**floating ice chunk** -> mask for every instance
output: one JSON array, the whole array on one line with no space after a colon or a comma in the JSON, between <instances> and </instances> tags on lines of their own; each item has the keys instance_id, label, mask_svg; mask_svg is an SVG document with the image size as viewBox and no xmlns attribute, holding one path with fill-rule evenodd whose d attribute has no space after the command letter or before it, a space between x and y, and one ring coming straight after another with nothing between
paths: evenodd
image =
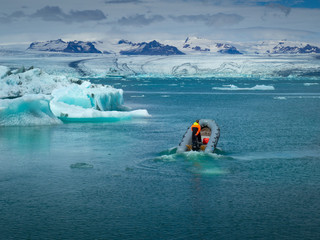
<instances>
[{"instance_id":1,"label":"floating ice chunk","mask_svg":"<svg viewBox=\"0 0 320 240\"><path fill-rule=\"evenodd\" d=\"M234 85L230 84L232 85L223 85L223 87L214 87L211 89L218 90L230 90L237 91L241 90L240 91L244 90L248 91L246 90L275 90L274 86L270 85L269 86L267 85L257 85L253 87L249 88L240 88L235 85Z\"/></svg>"},{"instance_id":2,"label":"floating ice chunk","mask_svg":"<svg viewBox=\"0 0 320 240\"><path fill-rule=\"evenodd\" d=\"M123 89L116 89L109 86L94 85L89 82L85 82L80 85L72 85L68 87L57 89L52 92L53 99L50 103L50 108L55 115L64 121L72 121L70 122L79 121L83 122L90 121L115 121L140 117L148 117L150 116L146 110L124 111L125 110L129 110L122 104L124 103L123 96Z\"/></svg>"},{"instance_id":3,"label":"floating ice chunk","mask_svg":"<svg viewBox=\"0 0 320 240\"><path fill-rule=\"evenodd\" d=\"M281 96L277 97L274 97L275 100L286 100L288 98Z\"/></svg>"},{"instance_id":4,"label":"floating ice chunk","mask_svg":"<svg viewBox=\"0 0 320 240\"><path fill-rule=\"evenodd\" d=\"M5 77L10 69L8 67L4 66L0 66L0 78L1 78Z\"/></svg>"},{"instance_id":5,"label":"floating ice chunk","mask_svg":"<svg viewBox=\"0 0 320 240\"><path fill-rule=\"evenodd\" d=\"M95 122L114 121L129 119L135 118L148 117L150 116L146 110L142 109L143 110L125 111L100 111L95 109L89 108L84 108L80 106L71 105L61 102L51 101L50 106L53 113L62 120L68 122L84 122L91 121Z\"/></svg>"},{"instance_id":6,"label":"floating ice chunk","mask_svg":"<svg viewBox=\"0 0 320 240\"><path fill-rule=\"evenodd\" d=\"M22 96L26 94L50 94L53 89L60 87L69 85L72 80L64 76L60 76L50 75L44 72L38 68L34 68L26 69L23 67L19 69L13 70L3 66L0 66L0 83L1 87L0 92L0 98L17 97Z\"/></svg>"},{"instance_id":7,"label":"floating ice chunk","mask_svg":"<svg viewBox=\"0 0 320 240\"><path fill-rule=\"evenodd\" d=\"M66 104L71 105L79 106L86 109L91 108L103 111L122 110L124 109L123 104L124 103L123 96L123 89L116 89L109 86L100 86L94 85L89 82L85 82L80 85L73 84L67 87L57 89L52 92L53 102L61 102Z\"/></svg>"},{"instance_id":8,"label":"floating ice chunk","mask_svg":"<svg viewBox=\"0 0 320 240\"><path fill-rule=\"evenodd\" d=\"M310 86L315 85L319 85L319 83L304 83L304 86Z\"/></svg>"},{"instance_id":9,"label":"floating ice chunk","mask_svg":"<svg viewBox=\"0 0 320 240\"><path fill-rule=\"evenodd\" d=\"M132 95L131 98L144 98L146 96L144 95Z\"/></svg>"},{"instance_id":10,"label":"floating ice chunk","mask_svg":"<svg viewBox=\"0 0 320 240\"><path fill-rule=\"evenodd\" d=\"M43 125L47 125L58 124L62 123L51 111L49 106L50 96L40 94L35 95L27 95L14 99L10 99L0 100L0 126L20 126Z\"/></svg>"},{"instance_id":11,"label":"floating ice chunk","mask_svg":"<svg viewBox=\"0 0 320 240\"><path fill-rule=\"evenodd\" d=\"M65 121L110 121L150 116L146 110L142 110L128 111L128 108L124 106L123 93L123 89L116 89L110 86L98 85L92 84L88 81L76 80L62 76L50 75L38 69L31 68L27 70L23 67L15 70L11 70L6 67L0 67L0 99L3 98L0 103L0 126L5 126L20 125L24 126L28 125L53 124L61 123L61 119Z\"/></svg>"}]
</instances>

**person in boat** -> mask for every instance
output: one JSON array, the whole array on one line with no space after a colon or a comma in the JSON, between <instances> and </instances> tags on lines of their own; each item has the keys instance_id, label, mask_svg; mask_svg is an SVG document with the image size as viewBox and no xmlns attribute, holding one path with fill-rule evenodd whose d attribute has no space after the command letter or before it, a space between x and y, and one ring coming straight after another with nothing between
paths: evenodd
<instances>
[{"instance_id":1,"label":"person in boat","mask_svg":"<svg viewBox=\"0 0 320 240\"><path fill-rule=\"evenodd\" d=\"M201 127L199 123L199 120L196 120L191 127L192 133L192 150L198 150L200 149L201 139L201 135L200 130L201 132Z\"/></svg>"}]
</instances>

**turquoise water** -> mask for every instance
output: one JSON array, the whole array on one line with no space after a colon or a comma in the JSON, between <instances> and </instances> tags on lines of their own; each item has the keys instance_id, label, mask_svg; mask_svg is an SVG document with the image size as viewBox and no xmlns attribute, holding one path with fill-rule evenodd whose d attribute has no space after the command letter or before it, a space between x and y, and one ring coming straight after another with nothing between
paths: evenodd
<instances>
[{"instance_id":1,"label":"turquoise water","mask_svg":"<svg viewBox=\"0 0 320 240\"><path fill-rule=\"evenodd\" d=\"M320 239L320 120L320 79L286 78L264 80L260 79L210 78L133 78L91 79L96 83L105 83L124 90L125 104L135 109L144 107L153 117L145 119L106 123L72 123L50 126L0 128L0 221L1 239ZM175 150L188 126L197 118L212 118L218 123L221 133L217 151L213 154L190 153L176 154ZM251 88L257 85L273 86L275 90L217 90L212 88L219 87L228 88L228 84L242 88Z\"/></svg>"}]
</instances>

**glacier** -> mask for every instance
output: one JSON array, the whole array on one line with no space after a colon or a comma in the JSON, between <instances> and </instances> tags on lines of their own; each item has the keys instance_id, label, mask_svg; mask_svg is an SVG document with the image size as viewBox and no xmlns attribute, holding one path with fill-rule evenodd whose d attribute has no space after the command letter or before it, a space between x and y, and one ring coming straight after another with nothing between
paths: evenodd
<instances>
[{"instance_id":1,"label":"glacier","mask_svg":"<svg viewBox=\"0 0 320 240\"><path fill-rule=\"evenodd\" d=\"M84 59L77 67L77 72L81 75L82 71L90 74L84 77L96 78L105 77L198 77L215 77L248 78L266 78L270 79L277 78L318 78L320 74L320 60L314 55L279 55L275 56L263 55L221 55L209 53L201 53L203 54L186 55L164 56L106 56L99 58Z\"/></svg>"},{"instance_id":2,"label":"glacier","mask_svg":"<svg viewBox=\"0 0 320 240\"><path fill-rule=\"evenodd\" d=\"M79 78L83 79L120 77L118 78L135 77L203 77L260 78L266 78L270 79L277 78L318 78L320 75L320 63L319 56L315 54L299 54L295 55L277 54L259 54L227 55L216 53L194 53L186 55L162 56L126 56L115 54L108 54L104 55L79 53L75 54L69 53L43 52L26 52L14 53L11 57L6 50L5 52L0 51L0 61L12 67L18 68L22 65L32 65L51 75L65 76L71 78Z\"/></svg>"},{"instance_id":3,"label":"glacier","mask_svg":"<svg viewBox=\"0 0 320 240\"><path fill-rule=\"evenodd\" d=\"M60 124L64 122L76 121L87 122L87 121L100 122L126 120L134 118L149 117L149 113L144 109L132 110L124 105L123 90L99 84L95 84L74 78L61 75L51 75L38 68L33 68L25 69L24 67L17 69L11 69L5 66L0 66L0 126L24 126L43 125Z\"/></svg>"}]
</instances>

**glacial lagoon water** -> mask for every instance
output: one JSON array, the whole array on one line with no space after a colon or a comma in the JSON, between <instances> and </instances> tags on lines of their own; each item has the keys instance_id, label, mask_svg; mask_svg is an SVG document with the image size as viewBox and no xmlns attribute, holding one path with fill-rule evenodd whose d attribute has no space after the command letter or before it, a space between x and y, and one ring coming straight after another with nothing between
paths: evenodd
<instances>
[{"instance_id":1,"label":"glacial lagoon water","mask_svg":"<svg viewBox=\"0 0 320 240\"><path fill-rule=\"evenodd\" d=\"M69 123L47 126L19 127L0 127L0 239L305 239L319 239L320 235L320 114L320 78L272 78L267 80L258 78L136 77L118 78L92 78L91 82L107 84L123 89L125 104L133 109L146 108L152 117L139 119L98 123ZM212 118L219 124L221 135L216 152L212 154L203 154L194 152L179 154L174 152L188 126L197 118Z\"/></svg>"}]
</instances>

